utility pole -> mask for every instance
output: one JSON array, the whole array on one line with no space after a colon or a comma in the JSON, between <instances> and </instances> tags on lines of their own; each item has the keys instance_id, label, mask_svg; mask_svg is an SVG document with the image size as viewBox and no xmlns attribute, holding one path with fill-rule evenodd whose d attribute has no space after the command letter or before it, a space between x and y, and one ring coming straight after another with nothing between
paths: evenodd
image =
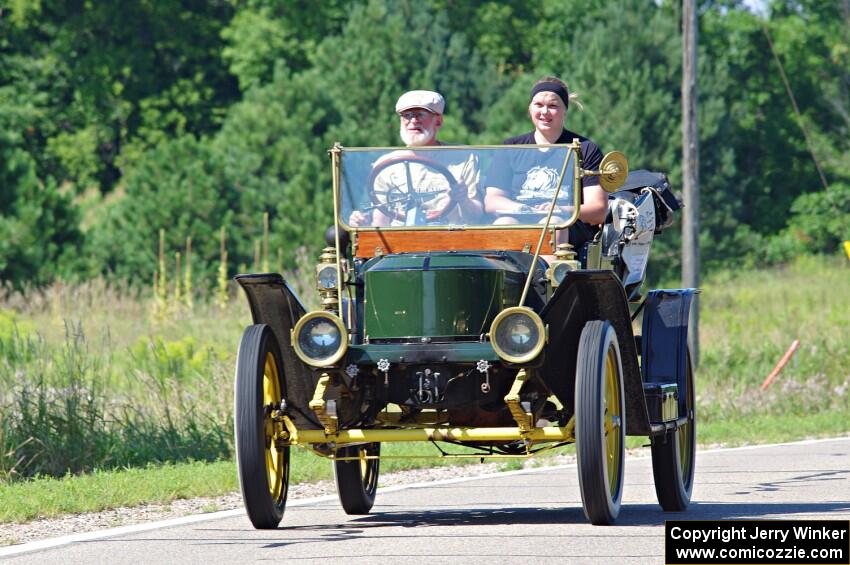
<instances>
[{"instance_id":1,"label":"utility pole","mask_svg":"<svg viewBox=\"0 0 850 565\"><path fill-rule=\"evenodd\" d=\"M683 159L683 176L684 210L682 232L682 283L684 288L699 288L699 278L699 155L697 121L697 55L698 33L696 0L683 0L682 26L683 44L682 109ZM691 326L689 336L693 362L699 364L699 297L695 295L691 315Z\"/></svg>"}]
</instances>

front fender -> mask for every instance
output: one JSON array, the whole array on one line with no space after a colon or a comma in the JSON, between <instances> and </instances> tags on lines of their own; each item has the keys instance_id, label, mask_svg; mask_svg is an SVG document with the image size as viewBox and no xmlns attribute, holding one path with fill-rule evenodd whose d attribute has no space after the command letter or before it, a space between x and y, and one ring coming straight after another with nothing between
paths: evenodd
<instances>
[{"instance_id":1,"label":"front fender","mask_svg":"<svg viewBox=\"0 0 850 565\"><path fill-rule=\"evenodd\" d=\"M318 429L322 427L310 410L308 406L318 381L318 375L295 355L291 342L291 330L299 319L306 313L306 309L280 274L238 274L235 279L245 291L252 315L254 324L266 324L272 329L277 340L282 357L285 391L285 397L291 409L287 412L299 429Z\"/></svg>"},{"instance_id":2,"label":"front fender","mask_svg":"<svg viewBox=\"0 0 850 565\"><path fill-rule=\"evenodd\" d=\"M575 385L578 344L585 324L592 320L608 320L615 328L621 353L623 372L626 413L626 433L630 435L648 435L650 431L648 415L637 357L636 343L633 335L629 308L622 284L613 272L606 270L571 271L541 312L541 316L549 331L549 338L541 371L544 381L565 407L573 408L575 401Z\"/></svg>"}]
</instances>

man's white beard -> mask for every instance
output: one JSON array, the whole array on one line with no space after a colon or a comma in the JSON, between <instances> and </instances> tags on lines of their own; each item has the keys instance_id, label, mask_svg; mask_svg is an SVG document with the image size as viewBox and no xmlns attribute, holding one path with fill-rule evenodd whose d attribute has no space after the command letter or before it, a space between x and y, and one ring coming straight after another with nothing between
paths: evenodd
<instances>
[{"instance_id":1,"label":"man's white beard","mask_svg":"<svg viewBox=\"0 0 850 565\"><path fill-rule=\"evenodd\" d=\"M421 125L422 132L420 133L408 131L404 126L400 126L400 136L405 145L410 146L419 147L427 145L433 140L435 133L433 128L427 128Z\"/></svg>"}]
</instances>

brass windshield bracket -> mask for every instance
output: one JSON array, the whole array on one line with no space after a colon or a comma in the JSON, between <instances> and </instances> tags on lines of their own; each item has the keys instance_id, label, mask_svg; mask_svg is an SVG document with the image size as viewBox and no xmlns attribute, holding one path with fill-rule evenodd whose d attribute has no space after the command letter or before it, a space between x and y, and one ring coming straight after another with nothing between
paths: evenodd
<instances>
[{"instance_id":1,"label":"brass windshield bracket","mask_svg":"<svg viewBox=\"0 0 850 565\"><path fill-rule=\"evenodd\" d=\"M342 270L341 259L344 255L341 248L340 237L340 224L338 220L340 216L340 208L339 193L341 181L340 176L342 146L337 142L329 152L332 162L332 182L333 192L334 224L334 246L336 254L337 288L336 287L338 303L337 311L343 313L343 274Z\"/></svg>"},{"instance_id":2,"label":"brass windshield bracket","mask_svg":"<svg viewBox=\"0 0 850 565\"><path fill-rule=\"evenodd\" d=\"M571 155L576 152L579 162L581 158L580 153L580 145L575 142L569 145L564 160L558 181L557 187L553 195L551 203L543 225L535 252L529 270L519 303L519 306L524 306L536 269L537 262L547 231L548 231L560 192L563 181ZM575 205L572 220L568 223L573 224L578 217L580 197L578 188L579 184L575 183L574 191L575 195Z\"/></svg>"}]
</instances>

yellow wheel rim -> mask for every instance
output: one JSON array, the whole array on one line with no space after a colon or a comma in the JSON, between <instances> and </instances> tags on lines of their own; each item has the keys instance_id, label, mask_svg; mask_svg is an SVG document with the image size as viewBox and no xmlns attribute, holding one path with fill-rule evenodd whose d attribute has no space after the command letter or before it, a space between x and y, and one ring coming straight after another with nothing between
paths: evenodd
<instances>
[{"instance_id":1,"label":"yellow wheel rim","mask_svg":"<svg viewBox=\"0 0 850 565\"><path fill-rule=\"evenodd\" d=\"M620 429L622 420L617 361L615 350L610 346L606 355L603 394L604 417L604 432L605 436L607 472L610 491L612 496L616 496L618 489L620 460L621 454L621 438Z\"/></svg>"},{"instance_id":2,"label":"yellow wheel rim","mask_svg":"<svg viewBox=\"0 0 850 565\"><path fill-rule=\"evenodd\" d=\"M264 423L265 457L269 488L273 500L277 501L281 499L284 489L284 476L285 454L283 449L279 450L275 443L275 423L272 418L270 406L278 407L282 397L280 383L279 371L274 357L270 351L266 355L263 376L263 391Z\"/></svg>"},{"instance_id":3,"label":"yellow wheel rim","mask_svg":"<svg viewBox=\"0 0 850 565\"><path fill-rule=\"evenodd\" d=\"M679 460L682 477L686 478L690 476L690 467L692 459L692 451L694 448L691 431L691 416L693 413L693 400L692 391L687 388L684 392L686 401L686 406L688 421L677 429L679 448ZM685 378L686 387L690 387L691 383L690 378Z\"/></svg>"}]
</instances>

